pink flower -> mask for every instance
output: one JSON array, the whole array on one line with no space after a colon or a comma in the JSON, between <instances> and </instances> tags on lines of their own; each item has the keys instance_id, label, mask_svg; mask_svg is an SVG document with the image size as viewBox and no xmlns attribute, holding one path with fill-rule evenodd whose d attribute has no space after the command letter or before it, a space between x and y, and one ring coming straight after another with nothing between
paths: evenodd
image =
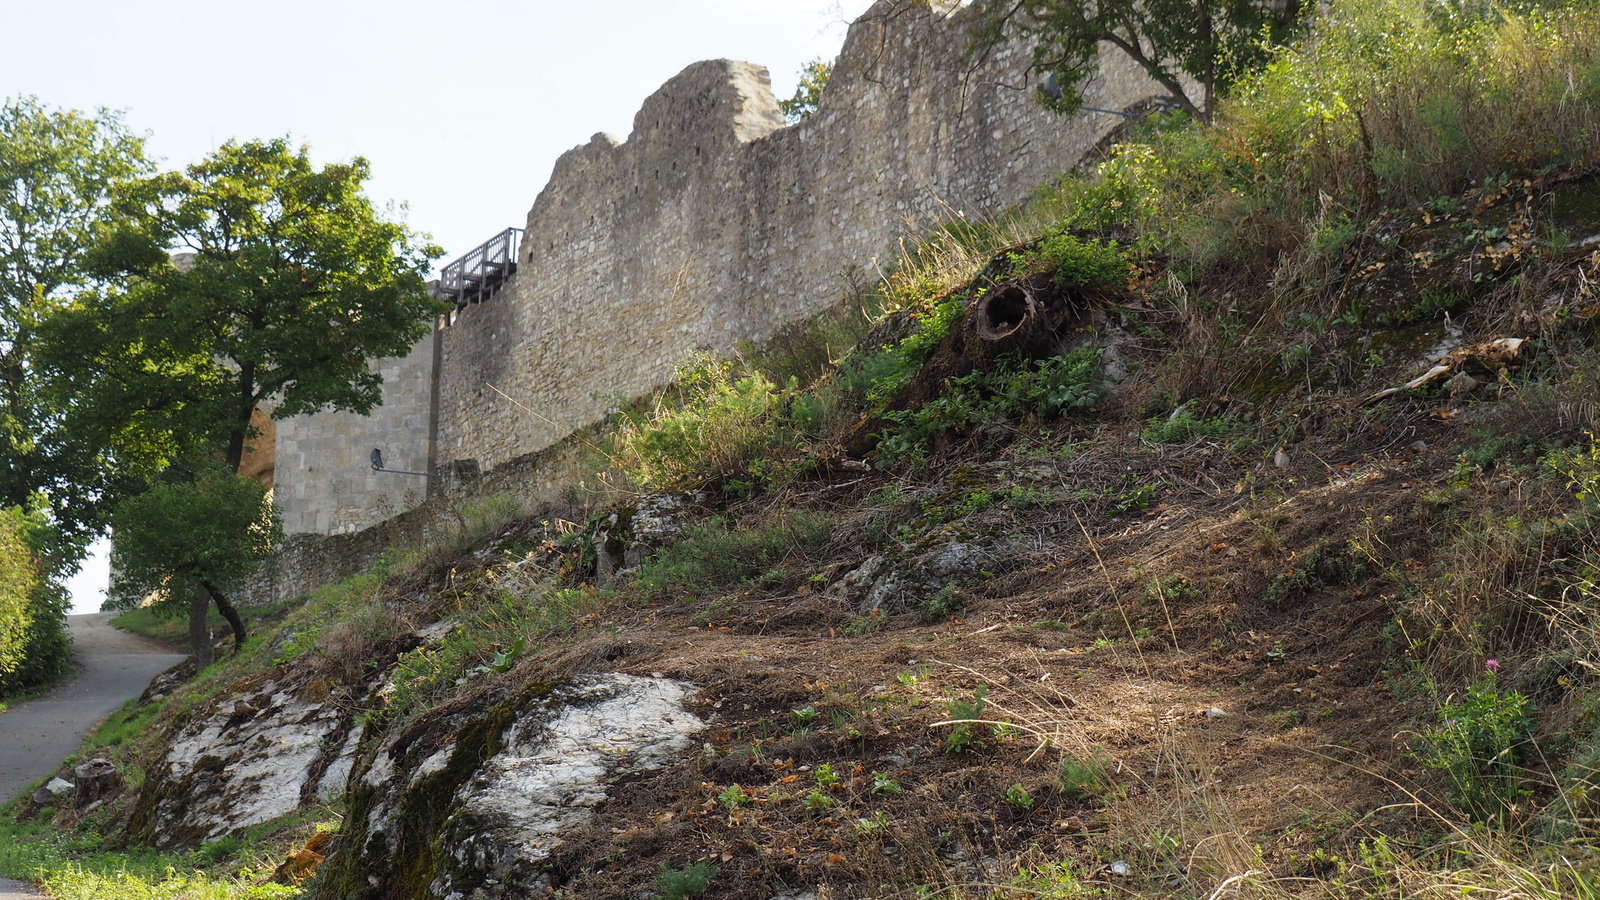
<instances>
[{"instance_id":1,"label":"pink flower","mask_svg":"<svg viewBox=\"0 0 1600 900\"><path fill-rule=\"evenodd\" d=\"M1491 658L1486 661L1486 669L1492 673L1496 673L1501 669L1501 665L1497 658Z\"/></svg>"}]
</instances>

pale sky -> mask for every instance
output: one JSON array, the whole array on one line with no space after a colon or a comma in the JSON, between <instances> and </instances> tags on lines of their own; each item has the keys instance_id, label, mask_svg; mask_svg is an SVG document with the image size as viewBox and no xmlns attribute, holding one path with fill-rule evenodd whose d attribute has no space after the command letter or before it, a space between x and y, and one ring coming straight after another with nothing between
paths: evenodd
<instances>
[{"instance_id":1,"label":"pale sky","mask_svg":"<svg viewBox=\"0 0 1600 900\"><path fill-rule=\"evenodd\" d=\"M542 0L457 0L449 4L414 0L235 0L188 8L161 0L85 0L60 6L32 0L0 0L0 96L34 95L49 106L118 109L166 169L196 162L226 140L287 136L309 146L318 165L364 155L373 168L367 192L378 203L409 204L405 219L415 230L430 233L452 259L508 226L520 227L559 155L604 130L626 139L637 108L663 82L697 60L727 57L765 65L780 99L793 95L797 72L812 58L833 59L842 44L847 22L868 8L871 0L612 0L600 3ZM107 579L103 551L73 583L76 612L97 611Z\"/></svg>"}]
</instances>

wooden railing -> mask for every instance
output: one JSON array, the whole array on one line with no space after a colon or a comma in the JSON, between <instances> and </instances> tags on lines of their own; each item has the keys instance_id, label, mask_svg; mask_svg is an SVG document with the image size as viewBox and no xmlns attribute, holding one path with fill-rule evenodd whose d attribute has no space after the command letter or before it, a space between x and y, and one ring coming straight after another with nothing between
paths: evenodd
<instances>
[{"instance_id":1,"label":"wooden railing","mask_svg":"<svg viewBox=\"0 0 1600 900\"><path fill-rule=\"evenodd\" d=\"M457 311L491 298L516 271L519 246L523 229L508 228L441 269L441 278L433 287L434 296L438 299L454 303Z\"/></svg>"}]
</instances>

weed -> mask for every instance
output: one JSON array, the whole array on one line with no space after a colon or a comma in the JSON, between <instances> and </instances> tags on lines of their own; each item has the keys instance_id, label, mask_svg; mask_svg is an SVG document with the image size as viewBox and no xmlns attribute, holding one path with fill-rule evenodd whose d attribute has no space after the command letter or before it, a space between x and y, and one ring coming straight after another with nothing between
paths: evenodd
<instances>
[{"instance_id":1,"label":"weed","mask_svg":"<svg viewBox=\"0 0 1600 900\"><path fill-rule=\"evenodd\" d=\"M1184 577L1175 575L1153 578L1146 586L1146 598L1152 603L1158 603L1162 601L1178 601L1199 597L1199 591Z\"/></svg>"},{"instance_id":2,"label":"weed","mask_svg":"<svg viewBox=\"0 0 1600 900\"><path fill-rule=\"evenodd\" d=\"M680 869L662 863L658 874L655 879L655 886L665 900L681 900L685 898L702 896L708 890L710 883L720 872L720 868L707 861L701 861Z\"/></svg>"},{"instance_id":3,"label":"weed","mask_svg":"<svg viewBox=\"0 0 1600 900\"><path fill-rule=\"evenodd\" d=\"M526 645L526 638L519 636L509 648L501 648L497 645L491 645L490 649L494 651L494 656L487 664L476 666L468 670L469 674L481 676L485 675L504 674L514 667L521 655Z\"/></svg>"},{"instance_id":4,"label":"weed","mask_svg":"<svg viewBox=\"0 0 1600 900\"><path fill-rule=\"evenodd\" d=\"M986 745L981 735L982 726L977 722L983 718L988 686L984 684L974 690L971 699L959 698L951 699L947 705L948 717L956 724L947 737L947 752L960 753L982 750Z\"/></svg>"},{"instance_id":5,"label":"weed","mask_svg":"<svg viewBox=\"0 0 1600 900\"><path fill-rule=\"evenodd\" d=\"M1299 726L1303 718L1301 711L1296 709L1286 709L1265 716L1266 721L1271 724L1279 731L1290 731Z\"/></svg>"},{"instance_id":6,"label":"weed","mask_svg":"<svg viewBox=\"0 0 1600 900\"><path fill-rule=\"evenodd\" d=\"M929 668L925 665L920 667L915 671L901 672L895 677L901 686L909 689L915 687L928 679L930 674Z\"/></svg>"},{"instance_id":7,"label":"weed","mask_svg":"<svg viewBox=\"0 0 1600 900\"><path fill-rule=\"evenodd\" d=\"M1082 759L1072 754L1064 755L1059 765L1057 784L1062 794L1075 799L1090 799L1100 796L1106 789L1109 783L1109 772L1112 762L1110 755L1103 747L1096 746L1088 757Z\"/></svg>"},{"instance_id":8,"label":"weed","mask_svg":"<svg viewBox=\"0 0 1600 900\"><path fill-rule=\"evenodd\" d=\"M1047 490L1037 490L1021 485L1012 484L998 494L998 502L1011 509L1018 510L1045 508L1054 504L1056 499L1053 493Z\"/></svg>"},{"instance_id":9,"label":"weed","mask_svg":"<svg viewBox=\"0 0 1600 900\"><path fill-rule=\"evenodd\" d=\"M1113 516L1121 515L1131 512L1144 510L1154 505L1159 494L1159 488L1156 484L1144 481L1138 476L1132 473L1124 473L1120 490L1112 488L1107 489L1112 501L1110 511Z\"/></svg>"},{"instance_id":10,"label":"weed","mask_svg":"<svg viewBox=\"0 0 1600 900\"><path fill-rule=\"evenodd\" d=\"M881 436L876 453L882 468L924 453L938 434L1000 426L1027 413L1048 419L1093 406L1099 398L1099 386L1104 376L1099 350L1079 349L1043 360L1028 360L1012 353L1000 358L990 370L980 370L952 379L940 396L915 409L886 411L882 418L890 425Z\"/></svg>"},{"instance_id":11,"label":"weed","mask_svg":"<svg viewBox=\"0 0 1600 900\"><path fill-rule=\"evenodd\" d=\"M1497 691L1495 673L1498 663L1492 659L1486 676L1470 688L1464 697L1446 699L1437 712L1438 724L1422 733L1420 753L1424 766L1445 772L1449 779L1449 800L1458 810L1482 821L1505 821L1525 792L1520 785L1520 766L1531 747L1532 705L1519 691Z\"/></svg>"},{"instance_id":12,"label":"weed","mask_svg":"<svg viewBox=\"0 0 1600 900\"><path fill-rule=\"evenodd\" d=\"M940 621L961 610L965 606L956 584L947 583L931 596L921 602L921 619L929 623Z\"/></svg>"},{"instance_id":13,"label":"weed","mask_svg":"<svg viewBox=\"0 0 1600 900\"><path fill-rule=\"evenodd\" d=\"M872 403L880 403L889 399L899 392L945 338L964 311L965 305L963 299L952 297L926 307L924 311L910 313L916 324L914 332L892 347L884 348L846 360L842 365L841 385L845 391Z\"/></svg>"},{"instance_id":14,"label":"weed","mask_svg":"<svg viewBox=\"0 0 1600 900\"><path fill-rule=\"evenodd\" d=\"M785 561L806 557L816 552L831 534L832 522L828 517L803 511L790 511L762 524L750 527L734 527L721 516L687 526L685 538L667 547L643 564L634 579L636 586L645 591L658 592L674 588L704 589L709 585L734 585L753 581L780 568Z\"/></svg>"},{"instance_id":15,"label":"weed","mask_svg":"<svg viewBox=\"0 0 1600 900\"><path fill-rule=\"evenodd\" d=\"M869 816L857 819L854 828L855 836L859 839L866 838L888 829L892 823L887 813L882 810L874 810Z\"/></svg>"},{"instance_id":16,"label":"weed","mask_svg":"<svg viewBox=\"0 0 1600 900\"><path fill-rule=\"evenodd\" d=\"M242 840L236 835L230 834L216 840L204 843L195 853L205 866L215 866L238 853L242 845Z\"/></svg>"},{"instance_id":17,"label":"weed","mask_svg":"<svg viewBox=\"0 0 1600 900\"><path fill-rule=\"evenodd\" d=\"M1014 894L1040 900L1078 900L1099 895L1102 889L1090 887L1081 881L1072 863L1066 860L1056 860L1037 865L1021 867L1015 876L1008 881L999 896L1008 896Z\"/></svg>"},{"instance_id":18,"label":"weed","mask_svg":"<svg viewBox=\"0 0 1600 900\"><path fill-rule=\"evenodd\" d=\"M1191 405L1187 403L1180 406L1166 417L1155 417L1148 419L1141 435L1142 440L1151 444L1164 444L1185 443L1198 437L1224 435L1236 429L1236 424L1224 418L1202 418L1196 415Z\"/></svg>"},{"instance_id":19,"label":"weed","mask_svg":"<svg viewBox=\"0 0 1600 900\"><path fill-rule=\"evenodd\" d=\"M1325 586L1331 581L1343 580L1347 574L1355 574L1356 562L1348 557L1342 557L1324 540L1320 540L1301 555L1294 567L1274 578L1264 592L1263 601L1267 606L1276 606Z\"/></svg>"},{"instance_id":20,"label":"weed","mask_svg":"<svg viewBox=\"0 0 1600 900\"><path fill-rule=\"evenodd\" d=\"M1034 801L1033 797L1021 783L1015 783L1007 788L1004 798L1006 803L1019 810L1026 811L1032 808Z\"/></svg>"},{"instance_id":21,"label":"weed","mask_svg":"<svg viewBox=\"0 0 1600 900\"><path fill-rule=\"evenodd\" d=\"M815 780L819 789L830 790L838 786L841 782L841 777L831 764L827 763L819 764L814 773Z\"/></svg>"},{"instance_id":22,"label":"weed","mask_svg":"<svg viewBox=\"0 0 1600 900\"><path fill-rule=\"evenodd\" d=\"M1061 285L1080 287L1096 287L1125 281L1131 268L1115 242L1083 239L1058 226L1047 231L1036 250L1016 258L1019 268L1052 273L1052 280Z\"/></svg>"},{"instance_id":23,"label":"weed","mask_svg":"<svg viewBox=\"0 0 1600 900\"><path fill-rule=\"evenodd\" d=\"M887 773L874 773L871 793L882 795L895 795L903 793L903 789L899 784L896 779Z\"/></svg>"},{"instance_id":24,"label":"weed","mask_svg":"<svg viewBox=\"0 0 1600 900\"><path fill-rule=\"evenodd\" d=\"M803 805L808 814L821 816L834 806L835 801L820 788L811 791L804 799Z\"/></svg>"},{"instance_id":25,"label":"weed","mask_svg":"<svg viewBox=\"0 0 1600 900\"><path fill-rule=\"evenodd\" d=\"M842 632L848 637L863 637L877 632L883 626L883 618L878 609L872 609L866 616L852 615L848 616Z\"/></svg>"},{"instance_id":26,"label":"weed","mask_svg":"<svg viewBox=\"0 0 1600 900\"><path fill-rule=\"evenodd\" d=\"M748 805L752 800L752 796L737 784L733 784L718 795L719 801L731 812Z\"/></svg>"}]
</instances>

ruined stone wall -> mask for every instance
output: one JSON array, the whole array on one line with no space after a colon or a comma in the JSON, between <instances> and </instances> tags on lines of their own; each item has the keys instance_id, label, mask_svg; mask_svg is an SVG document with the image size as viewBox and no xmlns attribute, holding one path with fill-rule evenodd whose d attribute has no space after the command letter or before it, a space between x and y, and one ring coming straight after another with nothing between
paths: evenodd
<instances>
[{"instance_id":1,"label":"ruined stone wall","mask_svg":"<svg viewBox=\"0 0 1600 900\"><path fill-rule=\"evenodd\" d=\"M671 379L675 364L695 350L731 351L741 340L762 338L784 323L837 302L850 286L870 280L893 253L898 237L959 216L982 217L1026 201L1034 187L1076 164L1120 119L1095 112L1067 120L1042 111L1031 99L1027 47L1005 47L974 73L961 63L962 17L883 0L853 25L817 112L799 124L785 128L764 68L725 60L693 64L644 101L626 143L603 133L564 155L528 214L518 273L496 297L468 308L437 334L438 379L427 381L435 356L425 341L407 360L384 362L385 404L370 420L336 413L289 420L278 429L277 476L288 531L330 534L364 528L421 501L423 485L369 472L366 454L381 446L391 468L423 469L431 437L439 464L472 458L486 471L538 450L605 416L613 399L641 395ZM1123 110L1153 95L1151 84L1119 57L1108 57L1087 98L1090 106Z\"/></svg>"},{"instance_id":2,"label":"ruined stone wall","mask_svg":"<svg viewBox=\"0 0 1600 900\"><path fill-rule=\"evenodd\" d=\"M1026 76L1027 48L1008 47L973 74L961 63L962 28L926 8L893 15L892 3L880 3L854 24L817 113L785 129L764 68L725 60L693 64L646 100L625 143L603 133L563 156L529 214L520 271L504 294L466 310L443 335L438 445L441 458L471 458L488 468L549 443L605 414L612 398L641 395L669 380L675 364L697 349L727 350L836 301L851 284L873 275L904 233L959 216L981 217L1024 202L1035 187L1071 167L1119 121L1115 116L1092 113L1067 121L1035 105ZM1120 110L1152 95L1145 77L1109 56L1105 73L1090 92L1088 105Z\"/></svg>"}]
</instances>

